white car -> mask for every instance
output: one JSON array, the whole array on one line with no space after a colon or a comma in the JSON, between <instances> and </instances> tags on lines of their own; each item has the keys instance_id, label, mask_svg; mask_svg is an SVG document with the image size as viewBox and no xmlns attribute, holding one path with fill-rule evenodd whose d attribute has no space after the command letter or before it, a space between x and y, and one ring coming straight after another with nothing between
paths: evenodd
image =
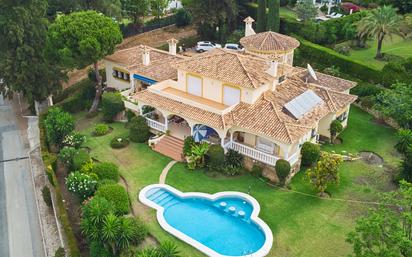
<instances>
[{"instance_id":1,"label":"white car","mask_svg":"<svg viewBox=\"0 0 412 257\"><path fill-rule=\"evenodd\" d=\"M238 44L231 43L227 43L226 45L225 43L224 49L232 50L241 52L244 51L244 48Z\"/></svg>"},{"instance_id":2,"label":"white car","mask_svg":"<svg viewBox=\"0 0 412 257\"><path fill-rule=\"evenodd\" d=\"M199 41L196 46L195 49L196 51L201 53L202 52L208 51L217 48L221 48L223 47L219 44L214 43L210 41Z\"/></svg>"}]
</instances>

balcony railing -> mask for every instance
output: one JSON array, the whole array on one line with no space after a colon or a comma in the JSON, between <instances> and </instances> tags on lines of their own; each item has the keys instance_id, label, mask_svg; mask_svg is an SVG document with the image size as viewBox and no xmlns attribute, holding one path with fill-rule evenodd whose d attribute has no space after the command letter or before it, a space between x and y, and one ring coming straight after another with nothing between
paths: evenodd
<instances>
[{"instance_id":1,"label":"balcony railing","mask_svg":"<svg viewBox=\"0 0 412 257\"><path fill-rule=\"evenodd\" d=\"M244 155L269 165L274 166L275 166L276 162L279 158L273 155L271 155L255 149L251 147L233 141L229 141L225 146L227 149L231 149L236 151Z\"/></svg>"},{"instance_id":2,"label":"balcony railing","mask_svg":"<svg viewBox=\"0 0 412 257\"><path fill-rule=\"evenodd\" d=\"M159 122L146 117L145 116L148 125L150 128L163 132L167 131L166 130L166 128L165 124Z\"/></svg>"},{"instance_id":3,"label":"balcony railing","mask_svg":"<svg viewBox=\"0 0 412 257\"><path fill-rule=\"evenodd\" d=\"M275 166L276 163L280 158L277 156L266 153L246 145L233 141L228 141L224 146L225 149L231 149L236 151L243 155L244 155L261 162L272 166ZM294 165L299 160L300 152L298 151L291 156L286 160L291 164L289 165Z\"/></svg>"},{"instance_id":4,"label":"balcony railing","mask_svg":"<svg viewBox=\"0 0 412 257\"><path fill-rule=\"evenodd\" d=\"M127 100L125 100L123 101L126 109L129 109L133 111L139 112L139 108L137 104L134 103Z\"/></svg>"}]
</instances>

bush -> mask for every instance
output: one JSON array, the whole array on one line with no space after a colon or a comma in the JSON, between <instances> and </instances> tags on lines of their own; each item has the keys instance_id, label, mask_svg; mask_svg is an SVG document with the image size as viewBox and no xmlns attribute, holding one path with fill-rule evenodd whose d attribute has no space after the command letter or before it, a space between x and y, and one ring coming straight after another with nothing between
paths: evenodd
<instances>
[{"instance_id":1,"label":"bush","mask_svg":"<svg viewBox=\"0 0 412 257\"><path fill-rule=\"evenodd\" d=\"M99 180L103 180L107 179L112 180L116 182L118 182L119 178L119 170L117 165L113 163L109 162L103 162L99 163L96 163L94 166L94 173L98 176Z\"/></svg>"},{"instance_id":2,"label":"bush","mask_svg":"<svg viewBox=\"0 0 412 257\"><path fill-rule=\"evenodd\" d=\"M263 168L260 166L256 164L254 164L252 168L251 173L252 175L258 177L262 177L263 172Z\"/></svg>"},{"instance_id":3,"label":"bush","mask_svg":"<svg viewBox=\"0 0 412 257\"><path fill-rule=\"evenodd\" d=\"M184 8L179 8L181 9L178 9L175 15L176 17L176 25L177 27L181 27L189 25L192 23L192 17L191 13Z\"/></svg>"},{"instance_id":4,"label":"bush","mask_svg":"<svg viewBox=\"0 0 412 257\"><path fill-rule=\"evenodd\" d=\"M336 46L335 44L334 50L339 53L343 55L349 56L350 54L351 47L345 44L337 44Z\"/></svg>"},{"instance_id":5,"label":"bush","mask_svg":"<svg viewBox=\"0 0 412 257\"><path fill-rule=\"evenodd\" d=\"M236 151L231 149L229 149L225 156L225 161L223 171L226 175L228 175L232 176L240 174L241 171L243 167L243 155L242 155Z\"/></svg>"},{"instance_id":6,"label":"bush","mask_svg":"<svg viewBox=\"0 0 412 257\"><path fill-rule=\"evenodd\" d=\"M125 109L123 101L121 96L120 93L116 92L110 93L112 92L108 92L103 94L102 99L102 104L103 120L107 122L113 122L114 119L116 115Z\"/></svg>"},{"instance_id":7,"label":"bush","mask_svg":"<svg viewBox=\"0 0 412 257\"><path fill-rule=\"evenodd\" d=\"M66 167L69 168L72 166L74 157L78 151L74 147L70 147L66 146L59 152L58 156L58 160Z\"/></svg>"},{"instance_id":8,"label":"bush","mask_svg":"<svg viewBox=\"0 0 412 257\"><path fill-rule=\"evenodd\" d=\"M373 108L373 107L376 103L376 97L371 95L372 96L365 96L360 98L360 103L363 107L368 108Z\"/></svg>"},{"instance_id":9,"label":"bush","mask_svg":"<svg viewBox=\"0 0 412 257\"><path fill-rule=\"evenodd\" d=\"M286 181L286 179L290 172L291 168L290 164L288 161L281 159L280 159L276 161L275 167L276 173L278 177L281 184L284 185Z\"/></svg>"},{"instance_id":10,"label":"bush","mask_svg":"<svg viewBox=\"0 0 412 257\"><path fill-rule=\"evenodd\" d=\"M132 119L130 123L130 133L129 137L131 141L139 143L142 143L147 142L150 136L150 129L146 122L145 118L141 116L137 116Z\"/></svg>"},{"instance_id":11,"label":"bush","mask_svg":"<svg viewBox=\"0 0 412 257\"><path fill-rule=\"evenodd\" d=\"M44 125L46 130L46 134L49 144L60 146L64 138L72 132L75 128L74 119L69 113L62 111L59 107L50 108L44 121Z\"/></svg>"},{"instance_id":12,"label":"bush","mask_svg":"<svg viewBox=\"0 0 412 257\"><path fill-rule=\"evenodd\" d=\"M367 83L359 83L356 87L352 88L350 92L352 94L354 94L360 97L369 96L375 96L382 92L385 89L381 87L381 86L373 84Z\"/></svg>"},{"instance_id":13,"label":"bush","mask_svg":"<svg viewBox=\"0 0 412 257\"><path fill-rule=\"evenodd\" d=\"M193 137L192 136L188 136L184 138L183 152L184 156L190 156L191 154L191 152L192 146L196 144L196 143Z\"/></svg>"},{"instance_id":14,"label":"bush","mask_svg":"<svg viewBox=\"0 0 412 257\"><path fill-rule=\"evenodd\" d=\"M48 207L52 207L52 203L51 194L49 187L45 186L44 186L41 191L42 192L42 196L44 201Z\"/></svg>"},{"instance_id":15,"label":"bush","mask_svg":"<svg viewBox=\"0 0 412 257\"><path fill-rule=\"evenodd\" d=\"M101 186L108 185L116 184L118 183L113 180L109 179L102 179L104 180L99 180L97 185L96 187L97 189L101 187Z\"/></svg>"},{"instance_id":16,"label":"bush","mask_svg":"<svg viewBox=\"0 0 412 257\"><path fill-rule=\"evenodd\" d=\"M94 173L94 169L95 165L93 161L91 161L84 163L81 167L80 172L82 173L91 175L91 174L95 175Z\"/></svg>"},{"instance_id":17,"label":"bush","mask_svg":"<svg viewBox=\"0 0 412 257\"><path fill-rule=\"evenodd\" d=\"M112 253L106 249L102 243L96 241L92 241L90 244L89 251L89 257L114 257Z\"/></svg>"},{"instance_id":18,"label":"bush","mask_svg":"<svg viewBox=\"0 0 412 257\"><path fill-rule=\"evenodd\" d=\"M330 127L331 140L332 144L337 135L343 131L343 127L342 123L338 120L335 120L331 122Z\"/></svg>"},{"instance_id":19,"label":"bush","mask_svg":"<svg viewBox=\"0 0 412 257\"><path fill-rule=\"evenodd\" d=\"M64 248L60 247L56 250L54 257L64 257L66 256L66 252Z\"/></svg>"},{"instance_id":20,"label":"bush","mask_svg":"<svg viewBox=\"0 0 412 257\"><path fill-rule=\"evenodd\" d=\"M100 124L96 124L93 131L93 135L96 136L102 136L108 134L110 129L108 125L106 124L102 124L102 123Z\"/></svg>"},{"instance_id":21,"label":"bush","mask_svg":"<svg viewBox=\"0 0 412 257\"><path fill-rule=\"evenodd\" d=\"M82 201L93 195L95 191L97 183L96 179L93 178L93 176L76 171L77 172L74 172L70 173L66 179L66 184L68 191L72 192L73 193Z\"/></svg>"},{"instance_id":22,"label":"bush","mask_svg":"<svg viewBox=\"0 0 412 257\"><path fill-rule=\"evenodd\" d=\"M84 164L85 164L92 161L88 152L82 149L81 149L77 151L73 157L72 166L71 165L71 170L80 170Z\"/></svg>"},{"instance_id":23,"label":"bush","mask_svg":"<svg viewBox=\"0 0 412 257\"><path fill-rule=\"evenodd\" d=\"M317 145L310 142L305 142L302 147L301 149L301 153L302 157L301 162L303 166L311 166L317 162L319 160L320 156L320 147Z\"/></svg>"},{"instance_id":24,"label":"bush","mask_svg":"<svg viewBox=\"0 0 412 257\"><path fill-rule=\"evenodd\" d=\"M77 132L73 131L73 132L66 136L63 141L62 144L69 147L73 147L77 149L86 141L86 137L83 135Z\"/></svg>"},{"instance_id":25,"label":"bush","mask_svg":"<svg viewBox=\"0 0 412 257\"><path fill-rule=\"evenodd\" d=\"M70 96L61 102L56 105L59 106L65 111L72 113L76 113L82 111L86 109L88 105L87 103L88 102L83 99L82 99L80 94L76 94Z\"/></svg>"},{"instance_id":26,"label":"bush","mask_svg":"<svg viewBox=\"0 0 412 257\"><path fill-rule=\"evenodd\" d=\"M210 146L207 154L208 158L208 166L210 170L220 171L224 165L225 163L225 155L224 150L221 146L216 144L217 145L212 145Z\"/></svg>"},{"instance_id":27,"label":"bush","mask_svg":"<svg viewBox=\"0 0 412 257\"><path fill-rule=\"evenodd\" d=\"M95 195L101 197L105 198L108 201L113 204L115 209L115 213L118 215L123 215L128 214L130 210L129 205L129 200L128 195L126 191L121 185L117 184L107 184L99 187Z\"/></svg>"},{"instance_id":28,"label":"bush","mask_svg":"<svg viewBox=\"0 0 412 257\"><path fill-rule=\"evenodd\" d=\"M112 139L110 144L112 148L117 149L123 148L127 146L128 146L129 142L130 141L126 138L122 137L116 137Z\"/></svg>"},{"instance_id":29,"label":"bush","mask_svg":"<svg viewBox=\"0 0 412 257\"><path fill-rule=\"evenodd\" d=\"M129 109L128 108L125 112L125 114L127 118L128 121L131 121L132 119L132 118L136 117L136 113L132 111Z\"/></svg>"}]
</instances>

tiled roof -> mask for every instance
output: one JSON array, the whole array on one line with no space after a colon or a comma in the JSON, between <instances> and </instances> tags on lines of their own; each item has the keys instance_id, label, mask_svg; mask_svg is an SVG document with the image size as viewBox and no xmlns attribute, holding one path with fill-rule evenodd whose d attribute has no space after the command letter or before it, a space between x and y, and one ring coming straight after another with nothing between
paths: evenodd
<instances>
[{"instance_id":1,"label":"tiled roof","mask_svg":"<svg viewBox=\"0 0 412 257\"><path fill-rule=\"evenodd\" d=\"M317 84L326 88L340 92L343 92L352 88L355 87L357 83L352 81L347 80L329 75L323 73L317 72L315 72L317 79L318 80L315 80L311 77L306 69L301 68L299 72L296 74L302 81Z\"/></svg>"},{"instance_id":2,"label":"tiled roof","mask_svg":"<svg viewBox=\"0 0 412 257\"><path fill-rule=\"evenodd\" d=\"M113 62L123 64L129 71L157 81L161 81L169 79L177 79L177 71L173 63L181 60L186 58L180 55L173 55L168 52L146 46L136 46L134 47L117 51L113 54L104 58ZM150 62L147 66L143 64L143 60L142 55L145 47L150 51Z\"/></svg>"},{"instance_id":3,"label":"tiled roof","mask_svg":"<svg viewBox=\"0 0 412 257\"><path fill-rule=\"evenodd\" d=\"M135 94L136 99L157 108L168 111L181 116L189 118L203 124L220 129L233 127L233 126L245 129L253 132L259 135L263 135L276 140L287 143L292 143L296 142L313 128L317 122L331 112L336 112L350 104L356 100L356 96L327 89L321 86L314 84L302 82L299 78L291 77L278 85L274 91L266 91L254 104L240 103L232 110L228 113L221 115L211 112L174 100L168 98L146 90ZM288 102L310 88L324 101L307 113L301 118L297 120L284 109L284 104Z\"/></svg>"},{"instance_id":4,"label":"tiled roof","mask_svg":"<svg viewBox=\"0 0 412 257\"><path fill-rule=\"evenodd\" d=\"M220 49L216 49L179 62L176 65L177 68L190 72L196 73L204 76L240 86L240 87L251 88L257 88L263 84L273 81L275 78L265 71L269 69L270 65L268 61L261 58L236 53L232 51Z\"/></svg>"},{"instance_id":5,"label":"tiled roof","mask_svg":"<svg viewBox=\"0 0 412 257\"><path fill-rule=\"evenodd\" d=\"M270 31L259 33L241 38L240 42L246 49L251 51L270 52L288 51L296 48L300 45L299 41L292 37L288 36L278 33Z\"/></svg>"}]
</instances>

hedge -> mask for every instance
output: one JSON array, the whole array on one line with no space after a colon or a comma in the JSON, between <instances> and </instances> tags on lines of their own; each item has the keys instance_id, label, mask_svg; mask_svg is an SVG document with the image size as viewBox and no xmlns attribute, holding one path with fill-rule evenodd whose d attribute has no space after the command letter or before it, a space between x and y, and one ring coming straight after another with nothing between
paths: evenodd
<instances>
[{"instance_id":1,"label":"hedge","mask_svg":"<svg viewBox=\"0 0 412 257\"><path fill-rule=\"evenodd\" d=\"M299 57L309 61L313 64L318 64L326 66L334 66L338 67L341 71L359 79L373 83L381 83L382 81L381 71L370 67L357 61L355 61L346 56L340 54L331 49L315 44L303 39L298 38L300 42L300 46L298 50L298 55Z\"/></svg>"},{"instance_id":2,"label":"hedge","mask_svg":"<svg viewBox=\"0 0 412 257\"><path fill-rule=\"evenodd\" d=\"M130 205L128 193L126 192L125 188L118 184L104 184L106 185L101 185L98 189L95 194L95 196L99 196L104 198L110 202L114 205L116 214L119 215L124 215L129 213L130 211Z\"/></svg>"}]
</instances>

